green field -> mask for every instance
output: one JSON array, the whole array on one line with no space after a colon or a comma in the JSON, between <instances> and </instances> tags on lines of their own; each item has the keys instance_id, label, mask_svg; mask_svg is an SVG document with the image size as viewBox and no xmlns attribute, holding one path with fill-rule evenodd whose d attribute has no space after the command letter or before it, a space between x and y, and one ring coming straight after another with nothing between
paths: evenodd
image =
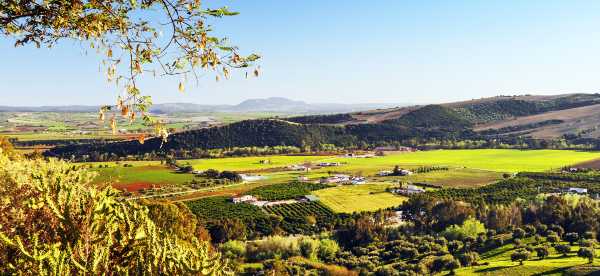
<instances>
[{"instance_id":1,"label":"green field","mask_svg":"<svg viewBox=\"0 0 600 276\"><path fill-rule=\"evenodd\" d=\"M391 154L383 157L365 158L337 158L330 161L347 163L338 169L345 169L357 171L362 171L366 173L372 173L379 169L386 168L390 169L391 165L400 165L408 168L413 167L427 165L440 165L452 167L467 167L465 168L488 170L498 172L511 172L530 171L537 172L558 169L565 166L600 158L600 152L586 152L566 150L514 150L492 149L479 149L475 150L444 150L422 151L409 153Z\"/></svg>"},{"instance_id":2,"label":"green field","mask_svg":"<svg viewBox=\"0 0 600 276\"><path fill-rule=\"evenodd\" d=\"M236 157L212 159L203 159L184 161L181 163L189 162L197 170L216 169L221 171L225 170L236 171L246 171L267 169L281 167L285 167L289 165L310 162L314 162L328 158L323 156L260 156L258 157ZM266 160L269 162L265 164L259 163L262 160Z\"/></svg>"},{"instance_id":3,"label":"green field","mask_svg":"<svg viewBox=\"0 0 600 276\"><path fill-rule=\"evenodd\" d=\"M260 186L291 182L301 175L308 176L311 181L315 181L332 173L342 173L367 176L370 183L379 183L383 186L399 182L423 182L440 185L444 187L471 187L485 185L502 178L503 172L536 171L543 171L555 169L568 165L600 158L600 153L557 150L533 150L527 151L490 149L492 150L441 150L391 154L382 157L364 158L351 158L332 156L271 156L184 160L179 160L181 164L190 163L196 170L215 169L220 171L227 170L264 175L263 180L235 187L236 193L249 190L242 186ZM96 183L114 183L121 187L131 184L140 184L166 186L180 185L194 179L194 175L177 173L155 161L124 161L119 163L109 162L83 163L82 166L90 166L99 173ZM367 194L368 201L365 206L357 207L340 201L345 199L330 197L329 205L335 210L342 211L345 207L349 211L370 210L388 206L378 202L399 199L389 193L387 197L380 195L375 196ZM395 165L405 168L412 169L423 166L447 166L449 170L424 173L403 177L374 177L380 170L392 170ZM317 163L322 161L341 162L342 166L314 169L308 172L291 171L284 168L290 165L310 162ZM359 196L351 189L357 189L360 195L360 188L340 188L340 190L348 189L347 193L342 193L344 197ZM262 160L269 160L266 164L259 163ZM109 168L97 168L108 164ZM123 167L124 163L134 167ZM324 201L328 201L326 193ZM392 201L394 205L398 201ZM366 195L362 194L359 199Z\"/></svg>"},{"instance_id":4,"label":"green field","mask_svg":"<svg viewBox=\"0 0 600 276\"><path fill-rule=\"evenodd\" d=\"M407 199L404 197L395 195L384 190L391 185L383 184L363 184L361 185L357 185L341 186L314 191L311 193L319 197L322 203L330 208L335 212L344 213L348 213L364 211L374 211L379 209L398 206Z\"/></svg>"}]
</instances>

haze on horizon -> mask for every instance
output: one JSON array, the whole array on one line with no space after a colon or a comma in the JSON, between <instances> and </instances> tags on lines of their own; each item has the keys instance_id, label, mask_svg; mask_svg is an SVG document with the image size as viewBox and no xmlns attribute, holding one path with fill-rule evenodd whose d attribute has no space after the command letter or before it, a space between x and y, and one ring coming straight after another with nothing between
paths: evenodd
<instances>
[{"instance_id":1,"label":"haze on horizon","mask_svg":"<svg viewBox=\"0 0 600 276\"><path fill-rule=\"evenodd\" d=\"M216 82L211 78L203 78L198 85L190 81L184 94L177 92L178 77L154 80L148 74L141 86L143 93L152 95L155 103L174 102L187 102L203 104L236 104L246 99L273 97L282 97L314 103L437 103L507 94L557 94L581 92L588 93L596 92L600 60L600 18L596 15L600 2L588 1L510 1L496 2L455 1L443 3L428 1L376 1L328 2L318 1L286 2L271 0L247 1L220 1L214 1L214 6L227 5L241 15L221 20L214 26L244 52L258 52L264 57L260 62L263 74L260 78L243 79L243 72L233 72L233 80ZM98 71L99 59L95 54L81 55L84 48L74 43L64 43L53 49L37 49L31 46L14 49L12 41L5 38L0 41L0 81L3 93L0 105L30 106L49 105L95 105L114 102L117 89Z\"/></svg>"}]
</instances>

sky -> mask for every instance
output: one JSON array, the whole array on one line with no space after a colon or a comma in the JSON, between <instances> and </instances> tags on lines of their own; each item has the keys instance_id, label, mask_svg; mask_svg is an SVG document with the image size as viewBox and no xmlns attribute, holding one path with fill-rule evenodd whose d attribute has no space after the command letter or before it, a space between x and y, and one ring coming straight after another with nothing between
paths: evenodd
<instances>
[{"instance_id":1,"label":"sky","mask_svg":"<svg viewBox=\"0 0 600 276\"><path fill-rule=\"evenodd\" d=\"M255 52L261 55L261 77L244 79L244 72L233 72L230 80L217 82L211 77L202 78L198 84L190 81L183 95L177 91L178 78L144 79L141 83L142 92L153 97L154 103L185 102L204 104L236 104L249 98L282 97L316 103L437 103L500 95L529 94L596 93L600 77L600 1L457 1L348 0L344 1L208 0L202 2L213 7L225 5L241 14L219 20L214 25L220 34L225 35L246 54ZM53 49L38 49L33 46L14 48L12 40L2 37L0 41L0 105L96 105L113 103L118 90L99 71L99 57L92 53L84 54L84 49L76 43L66 42Z\"/></svg>"}]
</instances>

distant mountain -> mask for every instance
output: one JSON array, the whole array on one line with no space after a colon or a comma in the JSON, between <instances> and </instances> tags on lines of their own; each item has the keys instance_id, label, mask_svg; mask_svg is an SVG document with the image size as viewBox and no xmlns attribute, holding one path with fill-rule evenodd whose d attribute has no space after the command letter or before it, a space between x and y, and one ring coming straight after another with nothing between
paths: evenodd
<instances>
[{"instance_id":1,"label":"distant mountain","mask_svg":"<svg viewBox=\"0 0 600 276\"><path fill-rule=\"evenodd\" d=\"M382 108L389 108L403 106L408 104L348 104L322 103L312 104L280 97L272 97L261 99L252 99L246 100L236 105L205 105L189 103L170 103L156 104L151 107L150 111L154 113L160 113L164 114L175 113L223 112L238 112L242 113L253 112L274 112L288 114L319 114L340 113L353 112L363 110L368 110ZM71 106L50 106L28 107L22 107L0 106L0 112L97 112L100 106L85 106L73 105Z\"/></svg>"}]
</instances>

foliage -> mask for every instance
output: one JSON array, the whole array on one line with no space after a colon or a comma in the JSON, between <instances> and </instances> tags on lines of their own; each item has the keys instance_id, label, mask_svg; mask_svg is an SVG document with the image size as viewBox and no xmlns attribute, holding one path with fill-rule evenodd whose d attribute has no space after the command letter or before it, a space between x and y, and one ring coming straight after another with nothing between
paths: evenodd
<instances>
[{"instance_id":1,"label":"foliage","mask_svg":"<svg viewBox=\"0 0 600 276\"><path fill-rule=\"evenodd\" d=\"M469 218L462 223L462 225L452 225L445 230L443 234L447 239L454 240L462 240L468 237L475 238L478 234L487 232L485 226L478 220L473 218Z\"/></svg>"},{"instance_id":2,"label":"foliage","mask_svg":"<svg viewBox=\"0 0 600 276\"><path fill-rule=\"evenodd\" d=\"M88 185L91 175L66 163L53 160L10 160L0 153L0 211L4 214L0 218L0 258L4 262L0 272L4 274L46 274L61 275L85 273L93 274L138 272L146 274L227 274L226 263L219 260L219 256L210 252L208 243L189 236L178 238L175 226L165 232L152 221L148 208L131 201L119 200L119 193L110 188L100 190Z\"/></svg>"},{"instance_id":3,"label":"foliage","mask_svg":"<svg viewBox=\"0 0 600 276\"><path fill-rule=\"evenodd\" d=\"M291 122L305 124L337 124L352 121L355 119L349 114L332 114L330 115L312 115L293 117L287 118L284 120Z\"/></svg>"},{"instance_id":4,"label":"foliage","mask_svg":"<svg viewBox=\"0 0 600 276\"><path fill-rule=\"evenodd\" d=\"M322 260L327 261L331 261L336 255L340 250L340 248L336 241L329 239L324 239L320 241L320 242L318 250L318 257Z\"/></svg>"},{"instance_id":5,"label":"foliage","mask_svg":"<svg viewBox=\"0 0 600 276\"><path fill-rule=\"evenodd\" d=\"M582 247L578 250L577 255L580 257L588 259L589 263L593 263L593 261L595 257L595 251L593 247Z\"/></svg>"},{"instance_id":6,"label":"foliage","mask_svg":"<svg viewBox=\"0 0 600 276\"><path fill-rule=\"evenodd\" d=\"M529 259L531 254L530 253L530 252L524 249L518 249L511 254L511 260L514 261L519 261L520 265L523 265L523 261L525 261Z\"/></svg>"}]
</instances>

